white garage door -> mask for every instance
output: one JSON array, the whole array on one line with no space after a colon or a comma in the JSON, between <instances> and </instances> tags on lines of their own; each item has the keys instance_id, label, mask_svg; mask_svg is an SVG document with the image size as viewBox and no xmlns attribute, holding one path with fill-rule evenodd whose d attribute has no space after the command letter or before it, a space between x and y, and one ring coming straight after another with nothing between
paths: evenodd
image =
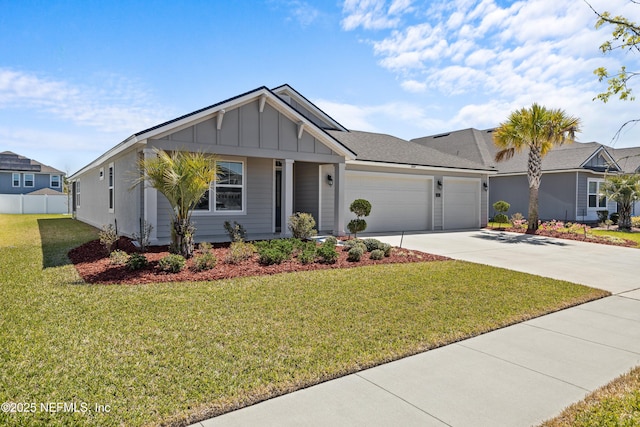
<instances>
[{"instance_id":1,"label":"white garage door","mask_svg":"<svg viewBox=\"0 0 640 427\"><path fill-rule=\"evenodd\" d=\"M349 205L356 199L362 198L368 200L372 205L371 215L365 218L367 225L366 232L375 232L425 230L431 229L432 225L431 213L432 213L431 197L432 181L429 177L419 177L395 174L384 174L353 171L346 171L345 214L345 226L350 220L355 219L355 215L349 211Z\"/></svg>"},{"instance_id":2,"label":"white garage door","mask_svg":"<svg viewBox=\"0 0 640 427\"><path fill-rule=\"evenodd\" d=\"M480 182L476 180L449 178L445 177L443 183L443 201L444 205L443 212L443 228L450 230L459 229L480 228Z\"/></svg>"}]
</instances>

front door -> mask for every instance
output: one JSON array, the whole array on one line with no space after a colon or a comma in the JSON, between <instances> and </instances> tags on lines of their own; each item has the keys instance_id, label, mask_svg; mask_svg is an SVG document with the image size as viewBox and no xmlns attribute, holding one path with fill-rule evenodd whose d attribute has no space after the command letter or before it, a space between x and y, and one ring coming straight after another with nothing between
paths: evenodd
<instances>
[{"instance_id":1,"label":"front door","mask_svg":"<svg viewBox=\"0 0 640 427\"><path fill-rule=\"evenodd\" d=\"M276 162L275 179L275 202L274 206L275 212L275 232L281 232L282 224L282 163L279 161Z\"/></svg>"}]
</instances>

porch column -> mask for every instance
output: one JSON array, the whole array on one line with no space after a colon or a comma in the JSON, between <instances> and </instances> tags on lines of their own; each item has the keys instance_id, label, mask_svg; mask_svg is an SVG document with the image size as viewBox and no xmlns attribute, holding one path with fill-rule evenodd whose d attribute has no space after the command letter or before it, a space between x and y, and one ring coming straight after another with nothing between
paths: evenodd
<instances>
[{"instance_id":1,"label":"porch column","mask_svg":"<svg viewBox=\"0 0 640 427\"><path fill-rule=\"evenodd\" d=\"M283 186L282 193L284 197L283 204L283 211L281 229L281 233L288 237L292 235L287 225L289 217L293 215L294 203L293 205L294 193L294 178L293 169L294 159L285 159L283 166Z\"/></svg>"},{"instance_id":2,"label":"porch column","mask_svg":"<svg viewBox=\"0 0 640 427\"><path fill-rule=\"evenodd\" d=\"M144 219L147 223L152 225L153 227L150 234L149 239L152 244L157 242L157 190L151 186L149 182L145 181L143 184L143 199ZM153 158L157 156L154 150L146 147L143 151L144 159Z\"/></svg>"},{"instance_id":3,"label":"porch column","mask_svg":"<svg viewBox=\"0 0 640 427\"><path fill-rule=\"evenodd\" d=\"M336 236L345 236L345 186L346 182L345 175L345 163L334 164L334 178L333 176L334 184L334 227L333 234Z\"/></svg>"}]
</instances>

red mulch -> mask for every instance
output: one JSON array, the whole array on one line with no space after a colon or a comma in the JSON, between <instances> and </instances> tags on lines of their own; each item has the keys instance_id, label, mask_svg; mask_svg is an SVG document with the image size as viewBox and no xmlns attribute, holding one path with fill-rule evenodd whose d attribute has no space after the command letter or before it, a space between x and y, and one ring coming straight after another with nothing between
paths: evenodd
<instances>
[{"instance_id":1,"label":"red mulch","mask_svg":"<svg viewBox=\"0 0 640 427\"><path fill-rule=\"evenodd\" d=\"M619 238L625 242L612 242L603 236L591 235L578 234L544 230L538 229L535 233L535 235L550 237L561 239L580 241L616 246L631 247L636 247L637 243L631 240ZM504 231L525 234L529 234L526 229L512 228L497 228L499 229L488 228L489 230L500 231Z\"/></svg>"},{"instance_id":2,"label":"red mulch","mask_svg":"<svg viewBox=\"0 0 640 427\"><path fill-rule=\"evenodd\" d=\"M339 258L335 264L314 263L303 265L294 258L277 265L264 266L259 263L257 253L250 259L238 264L229 264L224 261L228 250L228 244L215 245L212 250L218 261L213 269L199 272L195 271L193 265L193 259L187 260L186 266L180 273L167 273L160 270L158 266L158 260L169 254L167 246L150 247L144 254L149 261L149 266L139 270L133 271L129 270L126 265L112 265L103 247L97 239L74 249L69 252L68 256L85 282L90 283L104 283L137 284L163 282L196 281L207 281L240 277L277 274L285 272L306 271L324 269L349 268L370 265L448 260L450 258L404 249L394 248L390 257L386 257L381 260L370 260L367 254L363 254L361 261L357 262L347 261L347 252L337 247ZM129 239L121 237L117 243L116 248L131 253L138 251Z\"/></svg>"}]
</instances>

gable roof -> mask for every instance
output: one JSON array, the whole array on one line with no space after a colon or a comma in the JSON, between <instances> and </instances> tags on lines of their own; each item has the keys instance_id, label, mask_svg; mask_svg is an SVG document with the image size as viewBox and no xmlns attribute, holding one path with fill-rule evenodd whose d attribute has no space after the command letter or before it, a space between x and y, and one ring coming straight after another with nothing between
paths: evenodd
<instances>
[{"instance_id":1,"label":"gable roof","mask_svg":"<svg viewBox=\"0 0 640 427\"><path fill-rule=\"evenodd\" d=\"M71 179L85 171L102 163L107 159L137 144L146 144L147 140L173 131L177 128L186 125L208 118L224 115L226 109L236 108L260 98L261 104L268 100L270 104L294 121L304 125L304 130L319 139L334 151L348 159L355 158L355 154L316 123L308 118L280 96L264 86L255 89L200 109L135 133L131 136L109 150L89 164L73 174ZM279 87L291 89L287 84ZM329 116L323 113L325 117L334 122ZM307 101L309 105L314 105Z\"/></svg>"},{"instance_id":2,"label":"gable roof","mask_svg":"<svg viewBox=\"0 0 640 427\"><path fill-rule=\"evenodd\" d=\"M633 148L612 149L614 157L615 157L623 172L628 173L636 173L640 172L640 147L631 147Z\"/></svg>"},{"instance_id":3,"label":"gable roof","mask_svg":"<svg viewBox=\"0 0 640 427\"><path fill-rule=\"evenodd\" d=\"M5 171L23 172L46 173L60 174L64 176L64 172L39 162L9 151L0 152L0 170Z\"/></svg>"},{"instance_id":4,"label":"gable roof","mask_svg":"<svg viewBox=\"0 0 640 427\"><path fill-rule=\"evenodd\" d=\"M413 141L446 153L481 163L486 166L496 167L498 174L518 174L527 172L528 153L526 150L516 154L510 159L499 163L495 161L495 155L498 150L493 141L493 129L480 130L471 128L452 132L415 139ZM603 172L607 169L621 170L616 161L616 157L604 145L594 142L585 143L576 142L555 147L546 154L542 162L542 171L546 172L585 169ZM590 164L591 160L596 158L601 155L607 164L611 164L608 168ZM640 157L638 163L640 167Z\"/></svg>"},{"instance_id":5,"label":"gable roof","mask_svg":"<svg viewBox=\"0 0 640 427\"><path fill-rule=\"evenodd\" d=\"M327 131L357 154L356 160L385 163L444 168L450 168L470 170L481 170L492 171L492 168L476 162L447 154L438 150L386 134L358 131L351 131L346 132Z\"/></svg>"},{"instance_id":6,"label":"gable roof","mask_svg":"<svg viewBox=\"0 0 640 427\"><path fill-rule=\"evenodd\" d=\"M347 129L319 108L296 90L287 84L272 89L272 91L278 95L301 114L318 125L320 127L326 130L336 130L347 131ZM295 104L292 104L291 100L293 100Z\"/></svg>"}]
</instances>

